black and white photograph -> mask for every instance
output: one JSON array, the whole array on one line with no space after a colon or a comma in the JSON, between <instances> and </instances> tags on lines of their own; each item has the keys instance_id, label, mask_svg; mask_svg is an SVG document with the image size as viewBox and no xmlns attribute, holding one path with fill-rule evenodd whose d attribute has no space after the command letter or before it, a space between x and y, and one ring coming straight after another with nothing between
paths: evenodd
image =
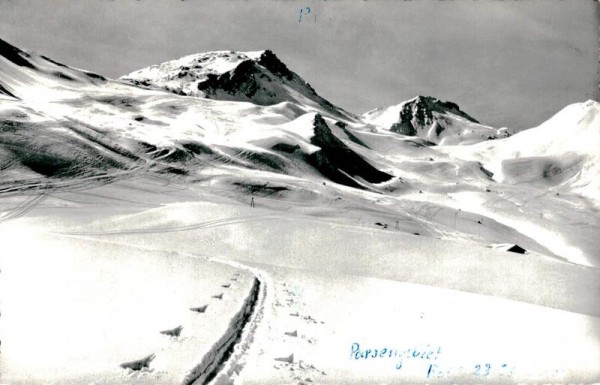
<instances>
[{"instance_id":1,"label":"black and white photograph","mask_svg":"<svg viewBox=\"0 0 600 385\"><path fill-rule=\"evenodd\" d=\"M187 385L600 384L600 1L587 0L0 0L0 385Z\"/></svg>"}]
</instances>

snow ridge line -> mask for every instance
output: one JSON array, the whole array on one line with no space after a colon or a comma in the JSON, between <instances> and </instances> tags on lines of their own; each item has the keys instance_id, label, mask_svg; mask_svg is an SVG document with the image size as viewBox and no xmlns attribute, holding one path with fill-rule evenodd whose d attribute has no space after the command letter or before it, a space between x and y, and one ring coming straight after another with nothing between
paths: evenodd
<instances>
[{"instance_id":1,"label":"snow ridge line","mask_svg":"<svg viewBox=\"0 0 600 385\"><path fill-rule=\"evenodd\" d=\"M222 337L216 342L198 365L187 373L182 382L185 385L201 385L209 383L219 372L225 365L232 354L236 344L240 341L245 328L254 314L254 310L259 302L260 294L262 291L260 282L255 276L251 290L242 307L230 322L228 329Z\"/></svg>"}]
</instances>

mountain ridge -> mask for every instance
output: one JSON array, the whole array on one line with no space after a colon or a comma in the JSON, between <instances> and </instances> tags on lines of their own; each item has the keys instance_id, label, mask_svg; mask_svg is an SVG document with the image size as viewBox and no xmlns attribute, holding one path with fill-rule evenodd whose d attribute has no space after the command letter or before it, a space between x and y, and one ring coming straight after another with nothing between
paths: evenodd
<instances>
[{"instance_id":1,"label":"mountain ridge","mask_svg":"<svg viewBox=\"0 0 600 385\"><path fill-rule=\"evenodd\" d=\"M354 116L320 96L311 85L289 69L270 49L260 51L243 52L229 51L214 51L189 55L138 70L123 76L119 79L138 85L163 89L180 95L204 97L218 100L247 101L255 104L268 106L287 101L308 105L318 110L346 119L354 120Z\"/></svg>"},{"instance_id":2,"label":"mountain ridge","mask_svg":"<svg viewBox=\"0 0 600 385\"><path fill-rule=\"evenodd\" d=\"M322 102L314 90L269 50L240 53L225 51L195 54L137 71L140 77L116 81L59 63L45 56L25 52L3 41L0 45L0 92L8 98L0 114L4 134L0 144L0 157L6 160L9 169L22 166L45 178L103 174L144 167L177 175L193 175L209 167L227 164L251 170L260 170L302 177L304 172L356 188L393 191L411 180L418 184L413 168L415 164L389 162L388 155L401 159L409 159L424 151L411 148L451 145L467 150L477 143L484 147L497 141L501 149L508 131L484 126L454 103L427 96L419 96L394 106L370 111L362 116L363 120L354 119L328 102ZM582 182L573 182L582 175L596 175L587 171L582 174L576 170L596 170L586 159L593 159L586 155L567 162L542 163L528 179L553 180L553 184L581 186ZM163 80L175 79L178 85L190 85L212 92L216 98L193 97L150 87L140 79L151 73L164 76ZM468 155L477 166L466 165L456 166L479 179L501 181L502 167L481 156ZM264 104L256 103L254 96L270 90L261 86L269 82L277 84L281 92L279 98L263 100ZM503 163L518 165L519 152L503 151ZM54 136L75 147L71 150L59 146ZM594 119L577 129L588 130L596 124ZM430 173L434 169L419 167L420 173ZM200 65L200 72L185 64ZM583 190L595 197L596 189ZM459 151L445 151L462 156Z\"/></svg>"}]
</instances>

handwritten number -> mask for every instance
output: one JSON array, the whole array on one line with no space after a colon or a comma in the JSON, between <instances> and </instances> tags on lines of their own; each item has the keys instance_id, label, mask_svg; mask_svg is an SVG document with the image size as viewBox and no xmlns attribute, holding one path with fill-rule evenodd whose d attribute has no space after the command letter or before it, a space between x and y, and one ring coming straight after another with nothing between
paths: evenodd
<instances>
[{"instance_id":1,"label":"handwritten number","mask_svg":"<svg viewBox=\"0 0 600 385\"><path fill-rule=\"evenodd\" d=\"M482 373L482 365L478 364L479 365L475 365L475 370L473 374L476 375L488 376L490 374L491 370L491 364L487 363L484 366L485 370L486 371Z\"/></svg>"},{"instance_id":2,"label":"handwritten number","mask_svg":"<svg viewBox=\"0 0 600 385\"><path fill-rule=\"evenodd\" d=\"M311 9L310 7L300 8L299 22L303 21L302 20L302 17L311 13Z\"/></svg>"}]
</instances>

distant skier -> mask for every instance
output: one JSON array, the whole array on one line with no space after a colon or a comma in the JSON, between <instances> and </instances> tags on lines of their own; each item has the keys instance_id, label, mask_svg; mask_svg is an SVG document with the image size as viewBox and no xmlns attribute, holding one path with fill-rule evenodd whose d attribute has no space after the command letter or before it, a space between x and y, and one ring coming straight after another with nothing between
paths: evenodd
<instances>
[{"instance_id":1,"label":"distant skier","mask_svg":"<svg viewBox=\"0 0 600 385\"><path fill-rule=\"evenodd\" d=\"M254 198L253 196L251 199L250 207L253 208L255 207Z\"/></svg>"}]
</instances>

